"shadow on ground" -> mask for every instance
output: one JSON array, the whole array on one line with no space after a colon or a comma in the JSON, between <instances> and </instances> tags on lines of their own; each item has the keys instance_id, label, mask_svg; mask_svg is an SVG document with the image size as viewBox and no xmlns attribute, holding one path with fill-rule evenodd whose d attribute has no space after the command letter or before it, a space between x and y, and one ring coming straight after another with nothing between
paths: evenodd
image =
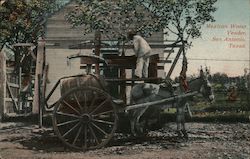
<instances>
[{"instance_id":1,"label":"shadow on ground","mask_svg":"<svg viewBox=\"0 0 250 159\"><path fill-rule=\"evenodd\" d=\"M78 151L70 148L64 145L54 133L53 130L49 129L36 129L31 131L31 133L28 137L21 140L17 140L19 143L28 149L43 152L80 152ZM116 134L114 138L105 146L108 148L113 147L132 146L136 145L166 148L170 149L171 148L177 148L179 143L181 143L185 142L184 140L180 139L179 139L175 136L151 136L135 137L128 135L120 134ZM14 138L11 140L15 140Z\"/></svg>"}]
</instances>

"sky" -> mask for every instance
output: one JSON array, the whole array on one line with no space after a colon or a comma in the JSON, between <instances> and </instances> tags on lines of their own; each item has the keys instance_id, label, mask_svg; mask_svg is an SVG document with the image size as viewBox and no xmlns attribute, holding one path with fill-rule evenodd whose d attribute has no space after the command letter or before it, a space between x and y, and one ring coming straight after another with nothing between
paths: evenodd
<instances>
[{"instance_id":1,"label":"sky","mask_svg":"<svg viewBox=\"0 0 250 159\"><path fill-rule=\"evenodd\" d=\"M202 37L192 41L193 46L188 50L187 55L189 61L188 70L187 74L192 75L198 73L198 69L202 66L204 67L206 66L210 68L211 73L219 72L228 74L230 76L236 76L244 74L244 68L249 68L249 53L249 43L250 9L250 0L218 0L216 4L217 10L213 15L216 21L212 23L208 23L216 27L211 28L206 24L202 29ZM180 72L181 60L180 60L177 67L173 73L173 76L177 76ZM232 43L228 41L223 41L227 38L234 38ZM233 27L237 24L237 28ZM241 48L234 48L236 47L243 47Z\"/></svg>"}]
</instances>

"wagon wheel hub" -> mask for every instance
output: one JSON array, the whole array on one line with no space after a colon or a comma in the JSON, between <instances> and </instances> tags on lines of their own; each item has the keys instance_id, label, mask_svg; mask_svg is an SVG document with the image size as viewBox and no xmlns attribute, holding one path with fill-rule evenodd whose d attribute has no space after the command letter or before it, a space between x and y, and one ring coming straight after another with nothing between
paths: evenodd
<instances>
[{"instance_id":1,"label":"wagon wheel hub","mask_svg":"<svg viewBox=\"0 0 250 159\"><path fill-rule=\"evenodd\" d=\"M83 114L81 117L81 121L84 123L89 123L91 121L92 117L88 114Z\"/></svg>"}]
</instances>

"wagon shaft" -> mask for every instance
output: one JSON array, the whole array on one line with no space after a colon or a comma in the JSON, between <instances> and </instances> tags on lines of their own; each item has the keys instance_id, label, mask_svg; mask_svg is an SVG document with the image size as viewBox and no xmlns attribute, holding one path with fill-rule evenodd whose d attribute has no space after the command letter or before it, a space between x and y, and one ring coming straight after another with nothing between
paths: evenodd
<instances>
[{"instance_id":1,"label":"wagon shaft","mask_svg":"<svg viewBox=\"0 0 250 159\"><path fill-rule=\"evenodd\" d=\"M184 98L187 98L195 95L199 92L195 91L193 92L188 93L181 95L175 96L164 99L151 102L144 103L140 104L131 105L126 107L124 110L126 111L136 109L145 107L150 106L161 104L168 102L173 101Z\"/></svg>"}]
</instances>

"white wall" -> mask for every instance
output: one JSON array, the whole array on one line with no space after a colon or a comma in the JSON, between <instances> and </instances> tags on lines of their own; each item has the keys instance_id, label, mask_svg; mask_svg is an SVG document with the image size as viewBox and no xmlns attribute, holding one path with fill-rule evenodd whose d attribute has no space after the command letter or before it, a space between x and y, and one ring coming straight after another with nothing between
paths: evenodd
<instances>
[{"instance_id":1,"label":"white wall","mask_svg":"<svg viewBox=\"0 0 250 159\"><path fill-rule=\"evenodd\" d=\"M80 69L80 60L79 58L71 59L68 63L67 56L68 56L79 53L79 50L65 49L46 49L46 61L49 65L48 75L48 79L46 93L46 97L56 83L60 78L65 76L76 75L81 73L85 73L86 72L82 69ZM61 95L59 89L57 89L54 93L50 100L49 99L48 104L52 104L57 100L58 100ZM91 52L91 50L85 50L85 53L87 53Z\"/></svg>"}]
</instances>

